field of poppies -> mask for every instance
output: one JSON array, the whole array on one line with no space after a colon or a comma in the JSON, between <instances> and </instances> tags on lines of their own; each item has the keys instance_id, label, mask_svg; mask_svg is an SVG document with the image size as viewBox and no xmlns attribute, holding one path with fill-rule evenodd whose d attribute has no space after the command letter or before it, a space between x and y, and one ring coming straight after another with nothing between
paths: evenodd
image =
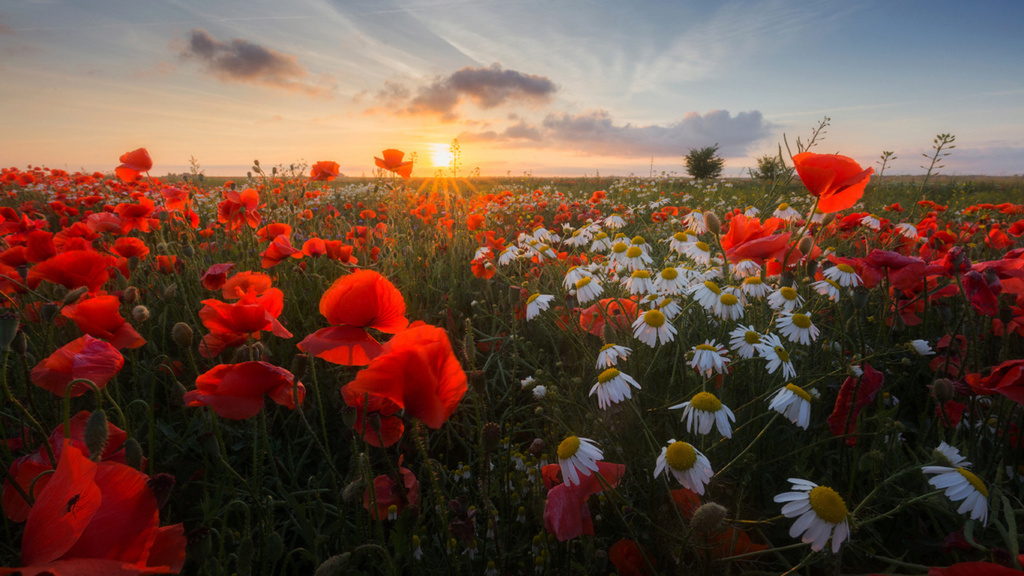
<instances>
[{"instance_id":1,"label":"field of poppies","mask_svg":"<svg viewBox=\"0 0 1024 576\"><path fill-rule=\"evenodd\" d=\"M374 179L339 183L337 163L326 161L298 170L254 168L249 177L231 180L150 177L155 161L143 148L125 154L111 173L82 174L35 167L0 171L0 349L3 355L1 424L4 516L0 574L602 574L1021 574L1024 482L1024 205L1021 185L883 181L850 157L800 150L771 181L691 181L672 176L560 181L411 178L414 167L398 150L384 150Z\"/></svg>"}]
</instances>

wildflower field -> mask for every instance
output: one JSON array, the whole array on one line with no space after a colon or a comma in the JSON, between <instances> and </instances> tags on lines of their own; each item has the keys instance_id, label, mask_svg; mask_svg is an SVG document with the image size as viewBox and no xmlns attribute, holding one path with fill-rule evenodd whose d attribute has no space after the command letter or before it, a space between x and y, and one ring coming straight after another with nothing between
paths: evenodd
<instances>
[{"instance_id":1,"label":"wildflower field","mask_svg":"<svg viewBox=\"0 0 1024 576\"><path fill-rule=\"evenodd\" d=\"M376 179L338 181L338 164L326 160L299 171L261 169L235 181L151 177L154 160L143 148L124 155L110 173L81 174L43 168L5 169L0 173L2 405L3 532L0 574L486 574L1021 574L1024 393L1024 188L1019 182L886 181L847 156L800 151L772 181L692 181L672 176L591 180L411 178L414 167L398 150L384 150Z\"/></svg>"}]
</instances>

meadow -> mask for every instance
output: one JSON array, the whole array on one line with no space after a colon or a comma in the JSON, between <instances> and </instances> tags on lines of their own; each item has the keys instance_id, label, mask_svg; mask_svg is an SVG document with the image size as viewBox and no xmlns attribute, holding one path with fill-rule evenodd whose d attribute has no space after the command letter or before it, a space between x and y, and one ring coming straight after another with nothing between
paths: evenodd
<instances>
[{"instance_id":1,"label":"meadow","mask_svg":"<svg viewBox=\"0 0 1024 576\"><path fill-rule=\"evenodd\" d=\"M70 173L42 168L2 170L0 222L6 244L0 256L2 379L3 534L0 563L30 574L710 574L1021 574L1024 392L1024 185L1020 179L878 177L845 156L800 151L775 180L693 180L672 174L617 178L415 178L399 151L385 150L374 179L341 178L334 162L253 172L241 178L154 178L148 152L127 152L113 173Z\"/></svg>"}]
</instances>

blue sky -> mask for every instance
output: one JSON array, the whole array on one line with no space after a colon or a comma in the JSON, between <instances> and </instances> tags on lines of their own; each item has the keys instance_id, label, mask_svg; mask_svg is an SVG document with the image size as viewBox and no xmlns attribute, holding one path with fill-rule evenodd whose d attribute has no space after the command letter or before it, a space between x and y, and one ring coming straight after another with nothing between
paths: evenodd
<instances>
[{"instance_id":1,"label":"blue sky","mask_svg":"<svg viewBox=\"0 0 1024 576\"><path fill-rule=\"evenodd\" d=\"M898 156L886 172L918 174L936 133L954 133L958 141L943 173L1024 174L1024 3L1016 1L974 3L889 1L614 2L590 0L440 0L352 2L337 0L171 2L30 0L0 3L0 163L7 166L43 165L70 169L111 170L121 153L144 145L150 150L157 174L185 170L191 155L211 174L242 174L256 157L264 166L334 159L348 175L370 174L373 156L388 147L417 153L417 175L432 175L451 139L460 139L463 167L492 175L562 175L625 174L683 170L681 158L691 148L720 143L730 176L746 171L758 156L775 151L785 133L791 144L827 115L832 122L818 151L846 153L867 167L886 149Z\"/></svg>"}]
</instances>

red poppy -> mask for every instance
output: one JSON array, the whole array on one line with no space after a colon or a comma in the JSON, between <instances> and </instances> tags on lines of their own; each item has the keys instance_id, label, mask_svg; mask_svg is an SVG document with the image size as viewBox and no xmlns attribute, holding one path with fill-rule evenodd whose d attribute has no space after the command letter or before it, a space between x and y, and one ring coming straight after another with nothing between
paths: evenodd
<instances>
[{"instance_id":1,"label":"red poppy","mask_svg":"<svg viewBox=\"0 0 1024 576\"><path fill-rule=\"evenodd\" d=\"M265 251L261 255L261 267L265 269L274 267L288 258L302 258L303 254L301 250L292 246L289 236L285 235L279 235L273 240Z\"/></svg>"},{"instance_id":2,"label":"red poppy","mask_svg":"<svg viewBox=\"0 0 1024 576\"><path fill-rule=\"evenodd\" d=\"M605 325L610 325L618 331L631 332L631 327L637 316L637 303L631 300L620 298L606 298L583 310L580 315L580 324L583 329L598 337L602 337Z\"/></svg>"},{"instance_id":3,"label":"red poppy","mask_svg":"<svg viewBox=\"0 0 1024 576\"><path fill-rule=\"evenodd\" d=\"M797 173L811 194L819 198L817 210L823 213L833 213L852 207L861 197L873 172L873 168L864 169L854 160L846 156L831 154L818 154L810 152L804 152L792 157Z\"/></svg>"},{"instance_id":4,"label":"red poppy","mask_svg":"<svg viewBox=\"0 0 1024 576\"><path fill-rule=\"evenodd\" d=\"M766 260L773 257L779 260L784 258L789 248L789 242L792 233L772 234L777 229L786 223L779 218L769 218L762 224L758 218L749 218L742 214L738 214L731 219L728 232L722 238L722 245L730 261L737 263L746 259L752 260L760 265Z\"/></svg>"},{"instance_id":5,"label":"red poppy","mask_svg":"<svg viewBox=\"0 0 1024 576\"><path fill-rule=\"evenodd\" d=\"M616 568L621 576L645 576L650 573L643 551L635 541L627 539L621 539L612 545L608 552L608 557L611 562Z\"/></svg>"},{"instance_id":6,"label":"red poppy","mask_svg":"<svg viewBox=\"0 0 1024 576\"><path fill-rule=\"evenodd\" d=\"M126 234L132 230L137 229L145 233L150 232L150 227L151 223L157 223L159 220L149 219L155 208L155 203L151 200L144 197L138 198L138 203L122 203L117 205L114 211L121 219L121 232Z\"/></svg>"},{"instance_id":7,"label":"red poppy","mask_svg":"<svg viewBox=\"0 0 1024 576\"><path fill-rule=\"evenodd\" d=\"M93 250L72 250L58 254L52 258L37 264L28 272L27 283L30 288L36 288L42 280L62 285L70 290L84 286L88 288L90 292L94 292L101 288L110 278L109 269L117 263L113 256L106 256Z\"/></svg>"},{"instance_id":8,"label":"red poppy","mask_svg":"<svg viewBox=\"0 0 1024 576\"><path fill-rule=\"evenodd\" d=\"M281 235L290 235L293 230L289 224L283 223L275 222L267 225L257 230L256 235L263 241L269 242Z\"/></svg>"},{"instance_id":9,"label":"red poppy","mask_svg":"<svg viewBox=\"0 0 1024 576\"><path fill-rule=\"evenodd\" d=\"M259 192L248 187L240 192L235 190L228 190L224 192L225 198L218 206L218 222L226 224L229 230L236 230L244 224L252 228L257 228L262 218L258 211L261 206L259 202Z\"/></svg>"},{"instance_id":10,"label":"red poppy","mask_svg":"<svg viewBox=\"0 0 1024 576\"><path fill-rule=\"evenodd\" d=\"M234 263L229 262L227 263L220 263L212 265L203 275L201 281L204 288L215 291L220 290L225 284L227 280L227 273L235 267Z\"/></svg>"},{"instance_id":11,"label":"red poppy","mask_svg":"<svg viewBox=\"0 0 1024 576\"><path fill-rule=\"evenodd\" d=\"M53 234L49 232L41 230L35 230L27 234L25 248L25 259L29 262L38 263L46 260L56 255L57 253L53 240Z\"/></svg>"},{"instance_id":12,"label":"red poppy","mask_svg":"<svg viewBox=\"0 0 1024 576\"><path fill-rule=\"evenodd\" d=\"M150 252L144 241L138 238L132 237L120 237L115 242L111 250L123 258L130 258L135 257L141 259L145 259Z\"/></svg>"},{"instance_id":13,"label":"red poppy","mask_svg":"<svg viewBox=\"0 0 1024 576\"><path fill-rule=\"evenodd\" d=\"M160 190L165 203L164 208L169 211L180 211L185 209L187 205L191 204L191 200L188 191L175 187L165 187Z\"/></svg>"},{"instance_id":14,"label":"red poppy","mask_svg":"<svg viewBox=\"0 0 1024 576\"><path fill-rule=\"evenodd\" d=\"M746 553L766 550L769 545L753 543L745 531L738 530L731 526L726 526L716 531L704 535L704 546L702 550L706 551L711 557L719 559ZM691 521L695 512L701 505L700 497L695 493L685 488L670 491L674 503L684 518Z\"/></svg>"},{"instance_id":15,"label":"red poppy","mask_svg":"<svg viewBox=\"0 0 1024 576\"><path fill-rule=\"evenodd\" d=\"M484 224L485 220L485 216L481 214L471 214L467 216L467 228L469 231L473 231L477 230Z\"/></svg>"},{"instance_id":16,"label":"red poppy","mask_svg":"<svg viewBox=\"0 0 1024 576\"><path fill-rule=\"evenodd\" d=\"M73 380L88 379L101 389L120 371L124 363L123 357L116 348L104 341L95 338L87 334L63 346L33 368L31 372L31 379L34 384L59 396L77 397L92 389L84 383L77 383L68 394L67 387Z\"/></svg>"},{"instance_id":17,"label":"red poppy","mask_svg":"<svg viewBox=\"0 0 1024 576\"><path fill-rule=\"evenodd\" d=\"M296 394L299 405L304 401L305 390L301 382L296 382L293 375L285 369L260 361L253 361L237 364L221 364L201 375L196 380L196 390L186 392L184 399L188 406L210 406L216 414L224 418L239 420L250 418L258 414L263 407L265 394L278 404L294 410L296 406Z\"/></svg>"},{"instance_id":18,"label":"red poppy","mask_svg":"<svg viewBox=\"0 0 1024 576\"><path fill-rule=\"evenodd\" d=\"M363 503L364 508L370 512L377 521L388 517L389 508L394 504L399 514L407 506L417 506L419 502L419 485L418 480L412 471L403 467L399 467L398 474L402 477L397 480L387 475L380 475L374 479L374 492L376 507L372 506L370 490L366 490L364 494Z\"/></svg>"},{"instance_id":19,"label":"red poppy","mask_svg":"<svg viewBox=\"0 0 1024 576\"><path fill-rule=\"evenodd\" d=\"M309 239L303 243L302 250L303 254L310 257L319 257L327 254L327 248L324 240L315 237Z\"/></svg>"},{"instance_id":20,"label":"red poppy","mask_svg":"<svg viewBox=\"0 0 1024 576\"><path fill-rule=\"evenodd\" d=\"M1008 360L995 367L988 376L984 377L975 373L966 375L967 382L976 393L986 395L998 393L1019 404L1024 405L1024 360Z\"/></svg>"},{"instance_id":21,"label":"red poppy","mask_svg":"<svg viewBox=\"0 0 1024 576\"><path fill-rule=\"evenodd\" d=\"M254 296L259 296L271 288L272 284L272 280L270 276L259 272L243 271L227 279L222 288L222 297L226 300L236 300L240 298L251 291Z\"/></svg>"},{"instance_id":22,"label":"red poppy","mask_svg":"<svg viewBox=\"0 0 1024 576\"><path fill-rule=\"evenodd\" d=\"M212 332L204 338L204 345L200 351L206 358L216 356L225 347L243 342L250 336L258 339L261 331L269 330L278 337L291 338L292 334L277 320L283 310L283 292L276 288L270 288L258 297L252 291L244 293L238 302L228 303L213 299L203 300L204 307L199 311L199 317L205 327Z\"/></svg>"},{"instance_id":23,"label":"red poppy","mask_svg":"<svg viewBox=\"0 0 1024 576\"><path fill-rule=\"evenodd\" d=\"M841 386L833 412L827 419L831 432L836 436L850 434L846 439L848 446L856 443L856 437L852 435L855 431L856 420L861 410L872 402L884 383L884 375L866 363L862 363L863 375L859 378L852 376L848 377Z\"/></svg>"},{"instance_id":24,"label":"red poppy","mask_svg":"<svg viewBox=\"0 0 1024 576\"><path fill-rule=\"evenodd\" d=\"M928 576L1023 576L1024 572L1011 568L997 564L988 562L962 562L946 567L932 567L929 569Z\"/></svg>"},{"instance_id":25,"label":"red poppy","mask_svg":"<svg viewBox=\"0 0 1024 576\"><path fill-rule=\"evenodd\" d=\"M368 394L386 398L405 410L408 415L418 419L431 428L438 428L451 416L467 390L467 377L454 355L446 332L439 328L421 324L415 324L408 329L397 334L384 345L382 354L371 360L368 366L357 374L355 380L345 385L343 394L357 395Z\"/></svg>"},{"instance_id":26,"label":"red poppy","mask_svg":"<svg viewBox=\"0 0 1024 576\"><path fill-rule=\"evenodd\" d=\"M358 259L352 256L354 247L346 244L340 240L327 240L323 242L327 258L344 263L353 265L358 264Z\"/></svg>"},{"instance_id":27,"label":"red poppy","mask_svg":"<svg viewBox=\"0 0 1024 576\"><path fill-rule=\"evenodd\" d=\"M405 179L410 178L413 167L413 161L403 162L404 152L394 149L388 149L383 151L384 158L375 157L376 166L395 173Z\"/></svg>"},{"instance_id":28,"label":"red poppy","mask_svg":"<svg viewBox=\"0 0 1024 576\"><path fill-rule=\"evenodd\" d=\"M96 338L102 338L118 349L127 348L138 348L145 344L146 340L121 316L119 311L120 303L117 297L112 295L104 295L85 299L75 304L69 305L61 309L62 315L73 320L81 331Z\"/></svg>"},{"instance_id":29,"label":"red poppy","mask_svg":"<svg viewBox=\"0 0 1024 576\"><path fill-rule=\"evenodd\" d=\"M176 255L157 255L156 267L162 274L175 274L180 272L181 265Z\"/></svg>"},{"instance_id":30,"label":"red poppy","mask_svg":"<svg viewBox=\"0 0 1024 576\"><path fill-rule=\"evenodd\" d=\"M395 415L402 408L389 399L367 394L357 395L342 387L342 397L346 404L356 409L356 420L353 426L354 430L361 435L368 444L377 447L386 447L396 444L404 433L404 424L401 418Z\"/></svg>"},{"instance_id":31,"label":"red poppy","mask_svg":"<svg viewBox=\"0 0 1024 576\"><path fill-rule=\"evenodd\" d=\"M5 513L14 522L23 522L27 519L31 505L23 499L10 483L11 478L28 494L33 483L31 494L36 502L42 490L53 476L40 474L54 468L46 449L41 445L34 453L15 459L9 469L9 479L5 481L2 500ZM100 455L100 460L126 463L123 446L128 437L125 431L108 422L108 436L106 446ZM91 413L87 411L80 411L69 420L70 435L68 437L72 446L86 452L85 431ZM59 460L64 444L64 427L61 423L52 432L47 440L55 457Z\"/></svg>"},{"instance_id":32,"label":"red poppy","mask_svg":"<svg viewBox=\"0 0 1024 576\"><path fill-rule=\"evenodd\" d=\"M594 535L594 526L587 501L590 496L608 488L616 488L625 474L625 465L598 461L598 472L580 478L581 484L574 485L562 483L550 488L543 516L545 529L556 536L560 542L576 538L584 534ZM551 464L544 468L553 467L557 470L558 464Z\"/></svg>"},{"instance_id":33,"label":"red poppy","mask_svg":"<svg viewBox=\"0 0 1024 576\"><path fill-rule=\"evenodd\" d=\"M141 173L148 172L152 169L153 163L146 148L140 148L124 154L120 157L121 164L115 170L117 177L127 182L131 182L139 179Z\"/></svg>"},{"instance_id":34,"label":"red poppy","mask_svg":"<svg viewBox=\"0 0 1024 576\"><path fill-rule=\"evenodd\" d=\"M310 179L314 181L331 181L340 174L340 167L337 162L329 161L319 161L312 166L310 175Z\"/></svg>"}]
</instances>

